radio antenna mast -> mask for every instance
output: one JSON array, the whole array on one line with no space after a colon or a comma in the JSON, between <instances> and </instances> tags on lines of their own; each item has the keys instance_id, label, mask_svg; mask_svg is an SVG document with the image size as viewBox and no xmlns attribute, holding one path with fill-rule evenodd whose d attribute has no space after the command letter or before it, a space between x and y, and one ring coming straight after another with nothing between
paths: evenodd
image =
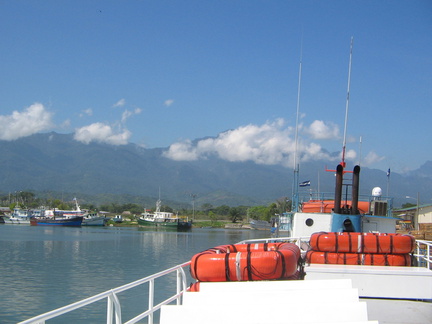
<instances>
[{"instance_id":1,"label":"radio antenna mast","mask_svg":"<svg viewBox=\"0 0 432 324\"><path fill-rule=\"evenodd\" d=\"M301 86L302 64L303 38L302 37L301 49L300 54L299 72L298 81L297 105L296 112L296 118L295 141L294 164L293 194L292 201L292 206L291 210L294 212L298 212L299 198L298 190L299 182L299 165L297 160L298 150L298 128L299 120L300 98Z\"/></svg>"},{"instance_id":2,"label":"radio antenna mast","mask_svg":"<svg viewBox=\"0 0 432 324\"><path fill-rule=\"evenodd\" d=\"M347 124L348 118L349 103L350 95L350 91L351 71L352 60L353 46L353 37L351 37L350 50L349 66L348 75L347 95L346 102L346 112L345 116L344 133L343 141L342 156L342 160L341 164L345 169L346 163L345 163L346 143Z\"/></svg>"}]
</instances>

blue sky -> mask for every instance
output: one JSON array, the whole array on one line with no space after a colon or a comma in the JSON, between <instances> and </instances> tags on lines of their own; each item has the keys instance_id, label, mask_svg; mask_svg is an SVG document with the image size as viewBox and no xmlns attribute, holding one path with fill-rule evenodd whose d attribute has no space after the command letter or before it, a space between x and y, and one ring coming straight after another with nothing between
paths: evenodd
<instances>
[{"instance_id":1,"label":"blue sky","mask_svg":"<svg viewBox=\"0 0 432 324\"><path fill-rule=\"evenodd\" d=\"M402 172L417 168L432 157L432 142L430 132L432 116L432 2L428 1L102 1L4 1L0 2L1 77L0 82L0 140L12 140L40 132L74 133L75 139L84 143L95 141L118 145L132 142L148 148L165 147L167 157L178 160L199 159L214 154L231 161L251 160L258 163L292 165L293 156L300 55L302 51L302 80L301 85L298 152L303 161L321 158L331 159L330 153L341 151L346 103L350 38L354 40L347 140L347 161L369 167ZM209 136L214 138L193 142Z\"/></svg>"}]
</instances>

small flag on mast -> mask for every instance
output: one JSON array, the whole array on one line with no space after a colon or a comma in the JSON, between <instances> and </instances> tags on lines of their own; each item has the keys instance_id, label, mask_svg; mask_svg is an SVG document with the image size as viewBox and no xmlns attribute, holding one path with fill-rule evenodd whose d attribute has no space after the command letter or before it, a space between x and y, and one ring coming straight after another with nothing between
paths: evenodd
<instances>
[{"instance_id":1,"label":"small flag on mast","mask_svg":"<svg viewBox=\"0 0 432 324\"><path fill-rule=\"evenodd\" d=\"M310 186L310 180L306 181L304 181L300 183L299 184L300 187L303 187Z\"/></svg>"},{"instance_id":2,"label":"small flag on mast","mask_svg":"<svg viewBox=\"0 0 432 324\"><path fill-rule=\"evenodd\" d=\"M391 174L390 167L387 172L387 177L390 177L390 172Z\"/></svg>"}]
</instances>

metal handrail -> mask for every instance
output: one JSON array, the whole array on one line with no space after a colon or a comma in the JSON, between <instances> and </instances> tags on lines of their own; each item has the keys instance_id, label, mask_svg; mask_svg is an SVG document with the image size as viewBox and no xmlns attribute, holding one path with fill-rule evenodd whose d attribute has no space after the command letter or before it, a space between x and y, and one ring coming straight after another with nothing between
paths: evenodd
<instances>
[{"instance_id":1,"label":"metal handrail","mask_svg":"<svg viewBox=\"0 0 432 324\"><path fill-rule=\"evenodd\" d=\"M413 255L417 260L418 265L423 265L428 268L432 270L432 241L420 240L416 240L416 250L414 254Z\"/></svg>"},{"instance_id":2,"label":"metal handrail","mask_svg":"<svg viewBox=\"0 0 432 324\"><path fill-rule=\"evenodd\" d=\"M124 323L133 324L146 317L148 317L148 323L153 324L153 314L157 311L164 305L169 304L177 299L177 304L181 303L181 297L187 288L187 280L184 267L190 265L190 261L184 263L149 276L124 285L104 292L82 300L31 318L21 322L18 324L44 324L46 320L52 319L106 298L107 300L107 315L106 324L112 324L114 318L116 324L123 323L122 318L121 305L117 296L119 293L138 286L145 284L149 281L149 309ZM154 280L172 273L177 272L177 289L176 294L156 305L153 305L154 301Z\"/></svg>"}]
</instances>

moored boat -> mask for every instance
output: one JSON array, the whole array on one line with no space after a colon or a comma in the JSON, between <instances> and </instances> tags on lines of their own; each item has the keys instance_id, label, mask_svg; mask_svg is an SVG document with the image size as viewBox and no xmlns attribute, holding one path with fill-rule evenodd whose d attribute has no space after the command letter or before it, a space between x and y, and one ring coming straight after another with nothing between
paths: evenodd
<instances>
[{"instance_id":1,"label":"moored boat","mask_svg":"<svg viewBox=\"0 0 432 324\"><path fill-rule=\"evenodd\" d=\"M31 215L29 210L20 208L19 207L15 207L11 213L9 214L4 215L3 218L5 224L14 224L29 225L30 223Z\"/></svg>"},{"instance_id":2,"label":"moored boat","mask_svg":"<svg viewBox=\"0 0 432 324\"><path fill-rule=\"evenodd\" d=\"M41 217L43 218L36 217L32 217L30 220L30 225L35 226L68 226L77 227L81 226L83 220L83 216L76 216L74 217L67 218L61 217Z\"/></svg>"},{"instance_id":3,"label":"moored boat","mask_svg":"<svg viewBox=\"0 0 432 324\"><path fill-rule=\"evenodd\" d=\"M105 226L107 219L105 216L101 216L96 213L85 213L83 216L82 226Z\"/></svg>"},{"instance_id":4,"label":"moored boat","mask_svg":"<svg viewBox=\"0 0 432 324\"><path fill-rule=\"evenodd\" d=\"M270 222L262 220L252 220L248 223L250 223L251 229L260 230L270 230L271 228L272 227Z\"/></svg>"},{"instance_id":5,"label":"moored boat","mask_svg":"<svg viewBox=\"0 0 432 324\"><path fill-rule=\"evenodd\" d=\"M192 228L192 222L187 219L180 218L179 216L173 213L169 212L164 212L160 211L161 205L161 201L159 198L156 204L156 210L154 213L150 213L146 210L137 220L139 225L143 226L158 227L167 229L184 230L188 230Z\"/></svg>"},{"instance_id":6,"label":"moored boat","mask_svg":"<svg viewBox=\"0 0 432 324\"><path fill-rule=\"evenodd\" d=\"M79 216L83 216L87 213L83 210L81 210L80 206L78 203L78 202L77 198L73 198L73 200L75 203L75 209L67 210L56 209L55 212L56 215L66 218L71 218Z\"/></svg>"},{"instance_id":7,"label":"moored boat","mask_svg":"<svg viewBox=\"0 0 432 324\"><path fill-rule=\"evenodd\" d=\"M78 202L77 198L72 199L75 203L75 209L67 210L63 210L57 209L50 213L49 217L55 217L58 219L74 219L76 223L77 217L82 217L82 221L81 226L104 226L107 220L105 216L101 216L96 213L90 213L86 210L82 210ZM73 225L76 226L78 225Z\"/></svg>"}]
</instances>

